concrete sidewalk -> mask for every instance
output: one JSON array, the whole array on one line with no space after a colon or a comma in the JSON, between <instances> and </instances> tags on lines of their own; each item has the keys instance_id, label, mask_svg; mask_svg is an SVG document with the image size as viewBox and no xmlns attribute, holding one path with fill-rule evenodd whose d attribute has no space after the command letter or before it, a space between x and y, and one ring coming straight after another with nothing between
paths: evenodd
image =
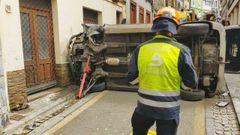
<instances>
[{"instance_id":1,"label":"concrete sidewalk","mask_svg":"<svg viewBox=\"0 0 240 135\"><path fill-rule=\"evenodd\" d=\"M46 91L41 94L41 93L31 96L30 97L29 107L30 108L19 111L13 112L10 114L10 121L8 125L4 128L3 133L4 135L21 134L29 134L52 119L60 116L57 116L70 108L76 104L80 104L79 106L84 103L90 100L95 96L98 94L93 93L95 94L88 95L80 100L75 99L75 94L78 87L79 86L67 86L69 87L61 88L56 87ZM65 116L60 115L64 117L68 114L65 114ZM50 92L48 91L53 91L54 92ZM57 89L55 90L52 89ZM54 124L56 123L51 123Z\"/></svg>"},{"instance_id":2,"label":"concrete sidewalk","mask_svg":"<svg viewBox=\"0 0 240 135\"><path fill-rule=\"evenodd\" d=\"M231 96L235 111L236 112L239 124L240 126L240 74L225 74L225 78L227 87L230 93L230 97Z\"/></svg>"}]
</instances>

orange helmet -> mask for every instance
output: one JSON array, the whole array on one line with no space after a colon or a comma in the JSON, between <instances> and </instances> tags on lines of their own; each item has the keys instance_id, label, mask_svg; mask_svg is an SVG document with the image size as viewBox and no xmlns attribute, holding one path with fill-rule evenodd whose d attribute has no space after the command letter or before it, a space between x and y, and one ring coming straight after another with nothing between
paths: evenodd
<instances>
[{"instance_id":1,"label":"orange helmet","mask_svg":"<svg viewBox=\"0 0 240 135\"><path fill-rule=\"evenodd\" d=\"M154 21L160 18L165 18L171 20L173 22L177 25L181 24L180 23L179 19L180 17L180 13L173 8L169 6L170 7L165 7L161 9L159 9L155 17L154 16Z\"/></svg>"}]
</instances>

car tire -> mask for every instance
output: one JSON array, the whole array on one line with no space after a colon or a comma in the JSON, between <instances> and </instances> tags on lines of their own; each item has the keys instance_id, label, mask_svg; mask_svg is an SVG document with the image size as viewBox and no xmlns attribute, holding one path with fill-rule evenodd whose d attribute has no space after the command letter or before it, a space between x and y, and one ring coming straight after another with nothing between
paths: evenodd
<instances>
[{"instance_id":1,"label":"car tire","mask_svg":"<svg viewBox=\"0 0 240 135\"><path fill-rule=\"evenodd\" d=\"M106 83L104 80L103 82L95 83L97 84L93 85L90 91L91 92L98 92L103 91L106 87Z\"/></svg>"},{"instance_id":2,"label":"car tire","mask_svg":"<svg viewBox=\"0 0 240 135\"><path fill-rule=\"evenodd\" d=\"M205 91L203 90L198 90L192 91L182 90L181 89L180 94L181 99L188 101L199 101L205 98Z\"/></svg>"},{"instance_id":3,"label":"car tire","mask_svg":"<svg viewBox=\"0 0 240 135\"><path fill-rule=\"evenodd\" d=\"M191 36L200 35L204 35L208 33L209 31L209 24L205 23L185 23L187 24L183 24L179 26L178 30L178 34L184 36Z\"/></svg>"}]
</instances>

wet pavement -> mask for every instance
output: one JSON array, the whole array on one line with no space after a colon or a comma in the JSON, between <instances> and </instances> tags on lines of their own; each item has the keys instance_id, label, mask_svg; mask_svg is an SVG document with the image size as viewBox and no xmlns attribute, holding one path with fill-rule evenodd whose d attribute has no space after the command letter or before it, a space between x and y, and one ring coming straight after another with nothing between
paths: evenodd
<instances>
[{"instance_id":1,"label":"wet pavement","mask_svg":"<svg viewBox=\"0 0 240 135\"><path fill-rule=\"evenodd\" d=\"M62 124L62 126L57 129L54 129L55 135L69 135L67 134L76 135L86 134L93 135L128 135L131 131L131 125L130 121L132 113L136 105L137 95L136 93L109 91L103 98L67 123ZM240 135L240 130L238 121L230 95L228 95L228 90L225 86L223 89L227 94L213 97L214 98L207 98L201 101L193 102L185 101L181 101L180 124L178 130L178 135ZM215 104L221 101L228 102L228 105L224 107L220 107ZM151 129L155 130L154 125Z\"/></svg>"},{"instance_id":2,"label":"wet pavement","mask_svg":"<svg viewBox=\"0 0 240 135\"><path fill-rule=\"evenodd\" d=\"M137 102L137 92L107 91L91 94L80 100L75 100L75 91L76 87L69 87L63 91L51 94L31 102L30 104L31 108L27 110L16 113L25 116L18 121L16 120L11 122L20 123L22 124L20 128L15 127L11 130L8 126L10 132L16 129L15 133L22 133L23 129L31 134L36 135L46 134L64 135L129 135L132 129L131 126L131 117ZM223 87L224 97L223 95L205 99L201 101L194 102L186 101L181 101L180 122L178 130L178 135L240 135L239 121L238 121L236 113L238 110L236 106L236 100L240 100L237 94L239 94L238 86L237 75L236 77L231 85L227 78L228 87ZM228 102L229 104L224 107L220 107L215 104L220 101ZM31 118L26 123L25 119L29 117L30 114ZM39 113L39 112L46 108L46 112ZM33 112L40 114L33 117ZM151 128L155 131L155 125ZM235 78L232 75L227 77ZM52 106L55 104L52 108L46 106ZM232 94L236 94L233 97ZM60 101L59 99L64 99Z\"/></svg>"},{"instance_id":3,"label":"wet pavement","mask_svg":"<svg viewBox=\"0 0 240 135\"><path fill-rule=\"evenodd\" d=\"M128 92L108 92L106 96L105 96L97 102L92 106L83 112L77 117L54 134L55 135L70 135L68 134L75 135L126 135L130 133L130 119L133 111L136 104L136 93Z\"/></svg>"},{"instance_id":4,"label":"wet pavement","mask_svg":"<svg viewBox=\"0 0 240 135\"><path fill-rule=\"evenodd\" d=\"M131 122L130 122L132 114L136 105L137 99L137 93L127 92L107 91L107 94L94 104L90 107L74 118L66 123L61 123L62 127L57 126L57 130L53 128L49 130L55 130L55 135L70 135L68 134L75 135L129 135L131 131ZM181 121L179 126L178 135L205 135L205 113L204 105L205 101L191 102L185 101L181 101ZM155 130L155 127L151 128Z\"/></svg>"}]
</instances>

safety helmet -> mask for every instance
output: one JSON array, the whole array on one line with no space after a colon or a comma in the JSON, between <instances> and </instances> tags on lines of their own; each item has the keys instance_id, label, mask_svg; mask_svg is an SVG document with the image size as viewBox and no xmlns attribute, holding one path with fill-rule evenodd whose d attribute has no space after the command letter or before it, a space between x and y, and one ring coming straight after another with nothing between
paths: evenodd
<instances>
[{"instance_id":1,"label":"safety helmet","mask_svg":"<svg viewBox=\"0 0 240 135\"><path fill-rule=\"evenodd\" d=\"M161 9L159 9L156 15L157 16L155 16L153 21L155 21L159 19L160 18L165 18L173 22L177 25L181 24L180 23L179 19L180 17L180 13L173 8L169 6L170 7L165 7Z\"/></svg>"}]
</instances>

